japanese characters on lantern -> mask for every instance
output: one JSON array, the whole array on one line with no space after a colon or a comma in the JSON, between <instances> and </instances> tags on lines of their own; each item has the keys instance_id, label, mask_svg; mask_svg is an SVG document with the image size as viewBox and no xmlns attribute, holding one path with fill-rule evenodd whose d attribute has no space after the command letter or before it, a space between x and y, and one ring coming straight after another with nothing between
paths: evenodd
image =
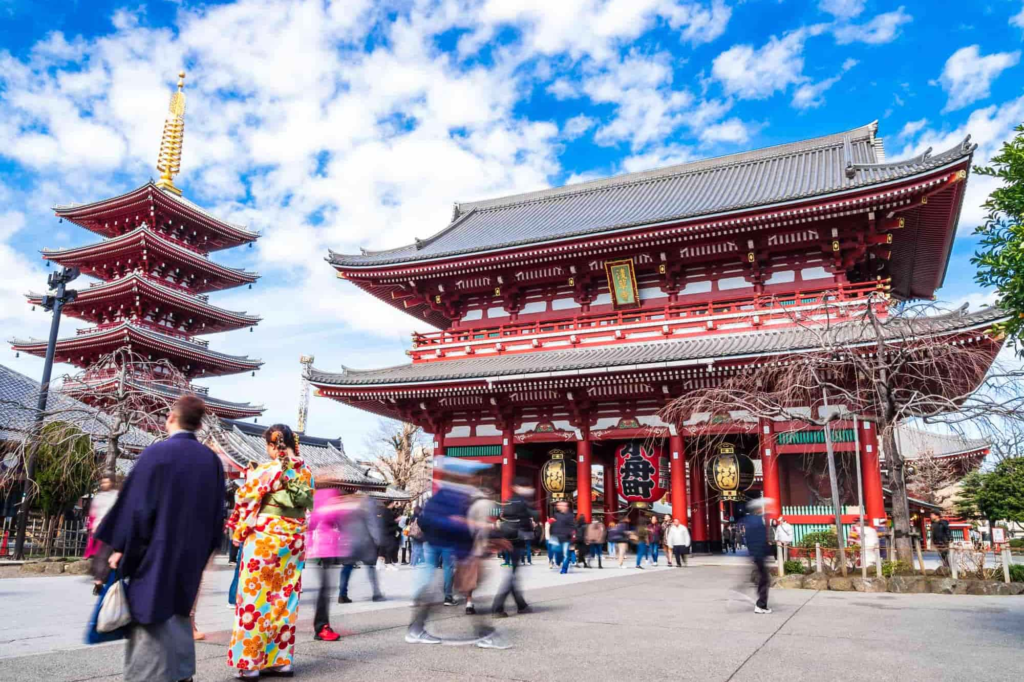
<instances>
[{"instance_id":1,"label":"japanese characters on lantern","mask_svg":"<svg viewBox=\"0 0 1024 682\"><path fill-rule=\"evenodd\" d=\"M630 441L620 446L616 452L616 472L621 496L631 503L651 503L661 498L667 492L669 485L669 466L667 454L660 445L651 445L638 441Z\"/></svg>"}]
</instances>

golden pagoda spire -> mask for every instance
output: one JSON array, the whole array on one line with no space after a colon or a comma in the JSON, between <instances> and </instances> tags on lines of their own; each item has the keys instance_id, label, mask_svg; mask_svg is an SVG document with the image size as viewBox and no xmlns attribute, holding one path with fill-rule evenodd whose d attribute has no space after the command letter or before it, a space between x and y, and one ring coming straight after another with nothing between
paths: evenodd
<instances>
[{"instance_id":1,"label":"golden pagoda spire","mask_svg":"<svg viewBox=\"0 0 1024 682\"><path fill-rule=\"evenodd\" d=\"M182 191L173 185L173 178L180 170L181 153L184 133L185 96L183 91L185 72L180 70L177 91L172 93L166 119L164 125L157 167L160 172L160 178L155 184L159 187L180 196Z\"/></svg>"}]
</instances>

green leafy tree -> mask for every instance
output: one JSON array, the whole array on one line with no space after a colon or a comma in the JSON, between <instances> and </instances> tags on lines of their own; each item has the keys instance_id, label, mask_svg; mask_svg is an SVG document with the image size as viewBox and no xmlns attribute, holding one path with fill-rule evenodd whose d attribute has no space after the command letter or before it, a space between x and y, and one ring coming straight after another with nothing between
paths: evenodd
<instances>
[{"instance_id":1,"label":"green leafy tree","mask_svg":"<svg viewBox=\"0 0 1024 682\"><path fill-rule=\"evenodd\" d=\"M93 483L97 465L91 439L76 426L66 422L50 422L39 431L36 444L36 467L34 482L37 489L36 502L44 514L43 533L44 554L50 556L55 529L59 526L61 516L81 497L89 492Z\"/></svg>"},{"instance_id":2,"label":"green leafy tree","mask_svg":"<svg viewBox=\"0 0 1024 682\"><path fill-rule=\"evenodd\" d=\"M956 512L966 518L984 518L991 523L998 521L1024 522L1024 456L1003 460L989 473L973 472L963 479L961 491L956 503Z\"/></svg>"},{"instance_id":3,"label":"green leafy tree","mask_svg":"<svg viewBox=\"0 0 1024 682\"><path fill-rule=\"evenodd\" d=\"M1004 324L1004 330L1016 341L1020 339L1024 326L1024 125L1019 125L1014 138L1004 143L999 153L993 157L989 166L975 167L974 172L983 176L999 178L1003 185L991 193L983 206L987 212L985 222L975 231L981 238L980 248L971 261L977 266L976 281L983 286L995 288L999 296L1000 305L1016 315ZM1024 350L1018 343L1018 351Z\"/></svg>"},{"instance_id":4,"label":"green leafy tree","mask_svg":"<svg viewBox=\"0 0 1024 682\"><path fill-rule=\"evenodd\" d=\"M994 521L1024 522L1024 457L1001 461L990 473L984 475L982 485L975 498L978 508L985 517Z\"/></svg>"},{"instance_id":5,"label":"green leafy tree","mask_svg":"<svg viewBox=\"0 0 1024 682\"><path fill-rule=\"evenodd\" d=\"M46 516L62 513L78 499L89 492L93 483L96 467L95 455L90 438L74 425L62 422L53 422L45 426L40 433L37 455L37 467L35 481L38 488L38 504Z\"/></svg>"}]
</instances>

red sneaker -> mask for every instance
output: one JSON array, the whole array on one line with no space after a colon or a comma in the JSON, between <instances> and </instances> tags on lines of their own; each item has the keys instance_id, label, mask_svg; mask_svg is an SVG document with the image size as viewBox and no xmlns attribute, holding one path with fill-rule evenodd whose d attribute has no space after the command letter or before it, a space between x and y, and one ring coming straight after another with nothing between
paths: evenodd
<instances>
[{"instance_id":1,"label":"red sneaker","mask_svg":"<svg viewBox=\"0 0 1024 682\"><path fill-rule=\"evenodd\" d=\"M324 625L319 632L314 635L315 640L331 642L338 641L341 637L341 635L332 630L329 625Z\"/></svg>"}]
</instances>

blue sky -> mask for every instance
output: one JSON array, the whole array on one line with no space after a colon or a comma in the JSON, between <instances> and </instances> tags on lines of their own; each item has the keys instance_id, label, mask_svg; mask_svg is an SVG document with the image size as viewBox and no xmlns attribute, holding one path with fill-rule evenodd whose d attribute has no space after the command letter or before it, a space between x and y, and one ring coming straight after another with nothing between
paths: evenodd
<instances>
[{"instance_id":1,"label":"blue sky","mask_svg":"<svg viewBox=\"0 0 1024 682\"><path fill-rule=\"evenodd\" d=\"M38 249L91 243L96 237L53 218L52 204L97 200L136 187L153 176L164 112L178 69L187 69L188 107L180 185L188 197L225 218L263 231L257 248L215 255L218 261L259 270L264 277L255 288L214 295L218 305L260 313L265 321L254 331L213 337L214 348L263 358L267 366L259 373L208 381L217 396L266 403L266 418L294 423L300 387L298 355L313 353L320 368L369 367L403 363L410 332L424 326L336 280L323 260L328 248L344 252L401 245L443 228L454 203L676 163L845 130L878 119L889 159L948 148L970 133L979 145L976 161L985 162L1024 118L1021 57L1024 5L1021 0L894 2L875 0L474 0L298 2L38 2L0 0L0 308L2 336L45 335L48 317L30 311L21 294L46 282ZM972 176L942 300L979 305L994 299L973 283L971 234L992 181ZM353 454L362 453L374 419L325 400L312 400L309 432L342 437ZM5 345L0 362L37 377L41 360L16 356Z\"/></svg>"}]
</instances>

